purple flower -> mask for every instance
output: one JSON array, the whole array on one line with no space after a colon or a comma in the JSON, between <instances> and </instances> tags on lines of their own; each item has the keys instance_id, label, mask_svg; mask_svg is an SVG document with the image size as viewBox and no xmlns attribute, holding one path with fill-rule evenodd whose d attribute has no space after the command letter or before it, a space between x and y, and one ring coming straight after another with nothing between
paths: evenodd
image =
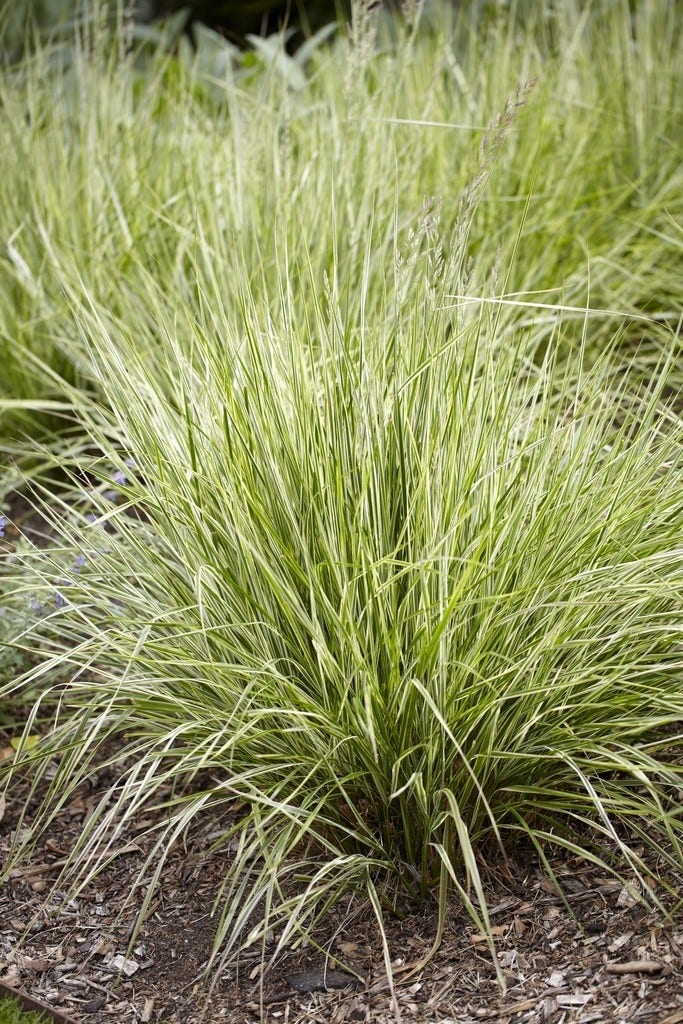
<instances>
[{"instance_id":1,"label":"purple flower","mask_svg":"<svg viewBox=\"0 0 683 1024\"><path fill-rule=\"evenodd\" d=\"M127 482L127 478L125 473L121 470L117 470L113 475L113 482L120 486L124 486Z\"/></svg>"},{"instance_id":2,"label":"purple flower","mask_svg":"<svg viewBox=\"0 0 683 1024\"><path fill-rule=\"evenodd\" d=\"M82 567L86 564L86 557L82 554L78 554L74 560L73 567L76 572Z\"/></svg>"},{"instance_id":3,"label":"purple flower","mask_svg":"<svg viewBox=\"0 0 683 1024\"><path fill-rule=\"evenodd\" d=\"M8 518L4 515L0 514L0 538L5 537L5 529L8 523Z\"/></svg>"},{"instance_id":4,"label":"purple flower","mask_svg":"<svg viewBox=\"0 0 683 1024\"><path fill-rule=\"evenodd\" d=\"M117 492L113 490L105 491L103 496L106 500L111 502L115 502L117 497Z\"/></svg>"},{"instance_id":5,"label":"purple flower","mask_svg":"<svg viewBox=\"0 0 683 1024\"><path fill-rule=\"evenodd\" d=\"M32 596L29 600L29 609L33 614L40 615L44 614L44 605L39 600Z\"/></svg>"},{"instance_id":6,"label":"purple flower","mask_svg":"<svg viewBox=\"0 0 683 1024\"><path fill-rule=\"evenodd\" d=\"M57 608L63 608L67 605L67 601L60 591L54 591L53 598L54 603ZM70 587L72 584L70 580L60 580L58 582L61 587Z\"/></svg>"}]
</instances>

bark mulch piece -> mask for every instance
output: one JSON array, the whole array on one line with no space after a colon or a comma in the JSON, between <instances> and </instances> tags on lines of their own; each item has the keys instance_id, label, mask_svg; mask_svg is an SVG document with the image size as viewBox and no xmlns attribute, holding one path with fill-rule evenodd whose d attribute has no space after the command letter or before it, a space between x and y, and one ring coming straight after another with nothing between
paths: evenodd
<instances>
[{"instance_id":1,"label":"bark mulch piece","mask_svg":"<svg viewBox=\"0 0 683 1024\"><path fill-rule=\"evenodd\" d=\"M634 890L570 855L552 865L565 890L566 904L536 863L500 865L487 882L498 964L508 987L503 995L486 941L454 901L440 951L421 967L435 935L435 907L406 907L404 917L386 922L396 992L388 985L380 937L370 909L356 894L328 916L317 939L327 958L312 947L282 956L272 969L263 969L260 949L243 951L236 965L220 970L211 987L204 975L216 927L210 911L226 871L228 851L206 852L230 823L225 808L200 820L168 856L143 925L129 944L137 909L125 900L151 846L144 820L127 832L125 850L87 888L73 898L53 887L67 851L73 848L96 793L77 793L59 812L28 863L16 868L0 891L0 981L4 988L46 1005L62 1024L163 1024L250 1024L260 1020L274 1024L433 1022L441 1024L585 1024L594 1023L683 1024L683 916L667 924L638 904ZM15 785L0 824L0 863L4 860L26 795ZM681 890L681 883L663 865L661 878Z\"/></svg>"}]
</instances>

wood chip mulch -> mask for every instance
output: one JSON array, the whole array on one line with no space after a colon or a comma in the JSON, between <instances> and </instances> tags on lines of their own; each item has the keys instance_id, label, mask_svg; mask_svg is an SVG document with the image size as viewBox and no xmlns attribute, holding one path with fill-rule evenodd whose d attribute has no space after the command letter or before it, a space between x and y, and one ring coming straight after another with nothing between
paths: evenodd
<instances>
[{"instance_id":1,"label":"wood chip mulch","mask_svg":"<svg viewBox=\"0 0 683 1024\"><path fill-rule=\"evenodd\" d=\"M406 908L404 918L387 921L395 993L390 992L378 931L369 908L358 895L350 897L326 918L318 941L327 958L312 946L286 955L264 971L259 949L243 951L237 964L220 971L212 988L204 975L216 926L210 910L226 871L227 850L206 853L228 824L225 810L198 822L169 856L143 924L129 945L137 907L123 905L151 844L143 822L126 832L126 849L89 887L73 898L59 888L59 871L97 797L97 778L62 807L28 863L13 869L0 891L0 988L22 993L54 1009L60 1021L97 1024L221 1024L319 1024L413 1022L516 1024L632 1024L683 1024L683 915L674 910L668 923L639 904L634 891L585 862L567 857L554 863L571 913L537 863L500 865L486 882L499 964L508 988L502 993L485 939L454 901L440 950L420 968L435 935L435 907ZM17 784L8 795L0 823L0 864L4 863L25 796ZM681 881L662 867L662 881L683 891Z\"/></svg>"}]
</instances>

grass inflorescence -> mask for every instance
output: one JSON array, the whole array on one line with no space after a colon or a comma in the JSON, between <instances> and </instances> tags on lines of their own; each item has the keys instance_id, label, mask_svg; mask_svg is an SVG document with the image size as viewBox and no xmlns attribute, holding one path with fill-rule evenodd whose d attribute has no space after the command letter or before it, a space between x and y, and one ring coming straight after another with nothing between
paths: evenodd
<instances>
[{"instance_id":1,"label":"grass inflorescence","mask_svg":"<svg viewBox=\"0 0 683 1024\"><path fill-rule=\"evenodd\" d=\"M40 611L14 640L18 650L40 646L40 661L1 690L8 701L36 700L26 736L47 718L51 730L19 760L46 789L43 817L15 856L24 854L53 810L105 759L121 774L116 791L91 819L70 864L72 884L86 883L138 810L161 803L166 815L135 897L145 907L169 846L198 815L222 804L247 808L223 839L232 860L218 906L221 956L275 928L280 947L301 937L348 888L366 891L378 913L402 891L423 898L457 892L481 929L489 931L484 879L486 861L531 847L550 870L549 851L564 847L639 883L642 897L656 904L661 896L645 851L655 848L672 868L681 867L681 766L677 758L683 703L683 491L676 296L680 288L680 34L670 5L596 4L587 12L564 5L553 21L438 22L381 35L361 4L350 36L312 53L305 83L289 84L276 61L207 85L191 66L159 53L150 66L83 51L57 90L36 56L1 85L3 118L26 113L0 179L12 234L0 271L3 352L14 371L4 412L59 411L39 449L6 442L16 459L31 453L33 495L51 524L52 544L15 552L2 586Z\"/></svg>"}]
</instances>

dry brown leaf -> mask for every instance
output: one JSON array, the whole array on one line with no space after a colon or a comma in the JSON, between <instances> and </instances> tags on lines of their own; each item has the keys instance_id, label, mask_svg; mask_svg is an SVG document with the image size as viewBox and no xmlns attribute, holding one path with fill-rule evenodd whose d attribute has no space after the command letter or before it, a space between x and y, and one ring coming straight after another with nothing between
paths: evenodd
<instances>
[{"instance_id":1,"label":"dry brown leaf","mask_svg":"<svg viewBox=\"0 0 683 1024\"><path fill-rule=\"evenodd\" d=\"M608 945L608 951L614 953L629 943L633 936L633 932L628 932L618 937Z\"/></svg>"},{"instance_id":2,"label":"dry brown leaf","mask_svg":"<svg viewBox=\"0 0 683 1024\"><path fill-rule=\"evenodd\" d=\"M509 924L493 926L491 929L491 935L494 937L499 937L504 935L508 932ZM484 942L487 942L489 937L484 933L475 933L469 937L470 944L476 944Z\"/></svg>"}]
</instances>

